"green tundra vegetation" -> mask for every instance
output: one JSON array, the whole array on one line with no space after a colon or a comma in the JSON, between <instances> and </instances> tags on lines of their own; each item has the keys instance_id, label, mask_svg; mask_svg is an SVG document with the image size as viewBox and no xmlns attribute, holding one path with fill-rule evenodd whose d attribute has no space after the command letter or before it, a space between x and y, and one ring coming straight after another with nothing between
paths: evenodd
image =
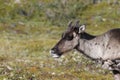
<instances>
[{"instance_id":1,"label":"green tundra vegetation","mask_svg":"<svg viewBox=\"0 0 120 80\"><path fill-rule=\"evenodd\" d=\"M87 30L85 30L91 34L98 35L103 33L110 29L115 28L119 28L120 26L120 0L116 0L118 1L116 2L113 0L101 0L101 2L97 3L93 3L92 0L0 0L0 80L112 80L113 78L112 74L110 71L101 69L101 65L98 64L85 57L81 54L77 52L74 50L66 54L60 58L59 59L55 59L50 56L49 51L57 42L61 37L62 32L64 32L66 28L69 21L73 20L80 20L81 25L82 24L86 24L87 26Z\"/></svg>"}]
</instances>

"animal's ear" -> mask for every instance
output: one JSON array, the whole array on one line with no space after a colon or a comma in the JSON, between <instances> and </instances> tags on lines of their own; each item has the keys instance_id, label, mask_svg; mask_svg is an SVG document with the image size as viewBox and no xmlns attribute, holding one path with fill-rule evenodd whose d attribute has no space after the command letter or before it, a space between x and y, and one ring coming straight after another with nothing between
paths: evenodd
<instances>
[{"instance_id":1,"label":"animal's ear","mask_svg":"<svg viewBox=\"0 0 120 80\"><path fill-rule=\"evenodd\" d=\"M68 28L72 27L72 23L74 22L70 21L68 24Z\"/></svg>"},{"instance_id":2,"label":"animal's ear","mask_svg":"<svg viewBox=\"0 0 120 80\"><path fill-rule=\"evenodd\" d=\"M77 20L75 26L76 27L80 26L79 25L79 22L81 21Z\"/></svg>"},{"instance_id":3,"label":"animal's ear","mask_svg":"<svg viewBox=\"0 0 120 80\"><path fill-rule=\"evenodd\" d=\"M84 32L86 28L86 25L81 25L79 28L79 33Z\"/></svg>"}]
</instances>

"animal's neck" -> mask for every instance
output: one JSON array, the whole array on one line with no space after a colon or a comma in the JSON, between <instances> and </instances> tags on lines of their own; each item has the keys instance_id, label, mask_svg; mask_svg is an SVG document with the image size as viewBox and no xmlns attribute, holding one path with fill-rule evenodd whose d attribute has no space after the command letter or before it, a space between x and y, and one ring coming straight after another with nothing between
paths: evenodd
<instances>
[{"instance_id":1,"label":"animal's neck","mask_svg":"<svg viewBox=\"0 0 120 80\"><path fill-rule=\"evenodd\" d=\"M90 40L96 37L96 36L91 35L85 32L83 33L81 33L81 38L83 39Z\"/></svg>"},{"instance_id":2,"label":"animal's neck","mask_svg":"<svg viewBox=\"0 0 120 80\"><path fill-rule=\"evenodd\" d=\"M100 57L98 56L94 55L96 56L92 55L95 54L91 52L93 52L92 49L93 51L92 47L93 49L93 44L94 40L93 39L97 37L92 35L91 35L87 33L82 33L81 35L81 39L79 41L79 45L76 49L82 53L86 56L90 58L91 59L95 60L96 59Z\"/></svg>"}]
</instances>

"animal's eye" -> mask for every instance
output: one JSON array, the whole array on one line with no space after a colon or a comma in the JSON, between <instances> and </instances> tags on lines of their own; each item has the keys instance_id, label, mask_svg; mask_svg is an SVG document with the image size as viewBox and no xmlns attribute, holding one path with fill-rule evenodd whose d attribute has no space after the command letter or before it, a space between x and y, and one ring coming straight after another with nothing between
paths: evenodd
<instances>
[{"instance_id":1,"label":"animal's eye","mask_svg":"<svg viewBox=\"0 0 120 80\"><path fill-rule=\"evenodd\" d=\"M73 39L73 35L68 35L67 37L66 35L66 40L72 40Z\"/></svg>"}]
</instances>

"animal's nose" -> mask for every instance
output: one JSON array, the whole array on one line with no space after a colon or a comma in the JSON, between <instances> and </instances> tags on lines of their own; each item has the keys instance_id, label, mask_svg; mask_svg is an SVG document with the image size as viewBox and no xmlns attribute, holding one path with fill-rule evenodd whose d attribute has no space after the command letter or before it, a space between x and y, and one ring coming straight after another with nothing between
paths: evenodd
<instances>
[{"instance_id":1,"label":"animal's nose","mask_svg":"<svg viewBox=\"0 0 120 80\"><path fill-rule=\"evenodd\" d=\"M50 54L53 56L51 57L58 58L61 56L59 54L58 56L57 49L54 48L50 50Z\"/></svg>"},{"instance_id":2,"label":"animal's nose","mask_svg":"<svg viewBox=\"0 0 120 80\"><path fill-rule=\"evenodd\" d=\"M56 53L55 52L55 51L51 49L50 52L52 54Z\"/></svg>"},{"instance_id":3,"label":"animal's nose","mask_svg":"<svg viewBox=\"0 0 120 80\"><path fill-rule=\"evenodd\" d=\"M59 58L61 56L57 54L56 51L51 49L50 52L51 56L55 58Z\"/></svg>"},{"instance_id":4,"label":"animal's nose","mask_svg":"<svg viewBox=\"0 0 120 80\"><path fill-rule=\"evenodd\" d=\"M57 50L56 48L52 48L50 51L50 53L54 54L58 51Z\"/></svg>"}]
</instances>

